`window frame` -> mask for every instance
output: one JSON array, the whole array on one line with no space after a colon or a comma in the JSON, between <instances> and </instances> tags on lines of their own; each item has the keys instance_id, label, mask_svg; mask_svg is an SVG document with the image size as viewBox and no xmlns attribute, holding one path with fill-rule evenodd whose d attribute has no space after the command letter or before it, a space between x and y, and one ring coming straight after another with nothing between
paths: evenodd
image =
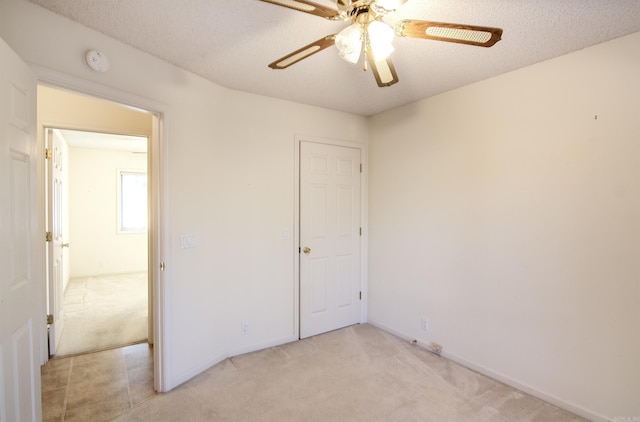
<instances>
[{"instance_id":1,"label":"window frame","mask_svg":"<svg viewBox=\"0 0 640 422\"><path fill-rule=\"evenodd\" d=\"M149 210L148 206L149 202L148 185L148 172L143 169L118 168L116 172L117 185L116 192L116 226L117 234L134 234L147 233L149 224ZM145 197L146 203L146 227L139 227L128 229L123 228L123 220L122 216L123 206L123 200L122 196L123 192L122 187L122 178L123 174L129 174L144 175L147 183L146 193Z\"/></svg>"}]
</instances>

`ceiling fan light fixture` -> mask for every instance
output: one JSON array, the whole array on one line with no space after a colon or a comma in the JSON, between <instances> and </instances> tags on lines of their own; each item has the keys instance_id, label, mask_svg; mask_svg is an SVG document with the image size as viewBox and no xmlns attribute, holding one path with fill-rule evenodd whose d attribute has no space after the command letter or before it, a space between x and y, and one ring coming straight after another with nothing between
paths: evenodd
<instances>
[{"instance_id":1,"label":"ceiling fan light fixture","mask_svg":"<svg viewBox=\"0 0 640 422\"><path fill-rule=\"evenodd\" d=\"M373 54L376 61L384 60L395 50L392 44L394 37L394 29L379 20L374 20L368 24L367 29L368 41L370 49Z\"/></svg>"},{"instance_id":2,"label":"ceiling fan light fixture","mask_svg":"<svg viewBox=\"0 0 640 422\"><path fill-rule=\"evenodd\" d=\"M433 40L483 47L491 47L501 40L503 32L501 28L463 24L428 21L416 19L394 19L394 26L387 25L382 19L404 5L408 0L333 0L335 8L318 4L315 0L259 0L336 21L351 21L350 25L338 33L327 36L295 51L268 65L271 69L283 69L333 45L337 47L340 57L353 64L358 63L361 54L365 55L363 67L365 71L370 67L379 87L387 87L398 83L399 79L389 55L394 51L393 41L394 36Z\"/></svg>"},{"instance_id":3,"label":"ceiling fan light fixture","mask_svg":"<svg viewBox=\"0 0 640 422\"><path fill-rule=\"evenodd\" d=\"M354 23L341 31L336 37L335 43L339 51L339 56L350 63L357 63L358 60L362 51L363 41L364 36L362 27L359 23Z\"/></svg>"}]
</instances>

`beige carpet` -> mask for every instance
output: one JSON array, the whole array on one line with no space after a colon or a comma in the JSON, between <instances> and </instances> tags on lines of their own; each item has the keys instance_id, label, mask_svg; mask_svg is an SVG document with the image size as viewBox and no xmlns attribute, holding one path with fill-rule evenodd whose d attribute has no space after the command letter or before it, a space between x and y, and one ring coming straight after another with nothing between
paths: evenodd
<instances>
[{"instance_id":1,"label":"beige carpet","mask_svg":"<svg viewBox=\"0 0 640 422\"><path fill-rule=\"evenodd\" d=\"M147 340L148 331L147 315L148 311L148 285L146 273L127 274L70 279L64 297L64 330L55 356L57 357L102 350L131 344Z\"/></svg>"},{"instance_id":2,"label":"beige carpet","mask_svg":"<svg viewBox=\"0 0 640 422\"><path fill-rule=\"evenodd\" d=\"M194 379L166 394L157 395L119 417L116 421L424 421L442 422L452 421L497 422L534 421L585 421L574 415L458 365L369 325L358 325L296 342L225 360Z\"/></svg>"}]
</instances>

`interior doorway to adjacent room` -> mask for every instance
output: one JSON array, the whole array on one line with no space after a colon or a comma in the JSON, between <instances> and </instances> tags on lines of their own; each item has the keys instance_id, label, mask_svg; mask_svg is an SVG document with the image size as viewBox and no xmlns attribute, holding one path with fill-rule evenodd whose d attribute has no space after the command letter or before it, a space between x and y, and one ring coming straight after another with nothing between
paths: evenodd
<instances>
[{"instance_id":1,"label":"interior doorway to adjacent room","mask_svg":"<svg viewBox=\"0 0 640 422\"><path fill-rule=\"evenodd\" d=\"M150 289L148 242L148 214L147 152L153 117L148 113L102 100L66 91L40 86L38 90L38 105L39 119L47 150L47 228L51 240L47 242L48 278L49 351L51 355L60 356L91 352L146 341L150 336L149 293Z\"/></svg>"}]
</instances>

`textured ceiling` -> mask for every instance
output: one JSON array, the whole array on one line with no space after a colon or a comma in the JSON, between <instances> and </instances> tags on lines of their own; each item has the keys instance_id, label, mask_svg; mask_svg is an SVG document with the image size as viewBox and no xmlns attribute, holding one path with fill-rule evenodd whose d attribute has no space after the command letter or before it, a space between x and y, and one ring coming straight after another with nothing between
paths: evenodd
<instances>
[{"instance_id":1,"label":"textured ceiling","mask_svg":"<svg viewBox=\"0 0 640 422\"><path fill-rule=\"evenodd\" d=\"M334 46L283 70L271 70L267 64L328 34L336 33L346 26L346 22L336 22L255 0L28 0L226 87L367 116L500 74L590 46L640 30L640 0L409 0L393 15L386 18L387 24L405 18L498 27L504 30L502 41L490 48L479 47L411 38L395 38L392 58L401 82L390 87L378 88L371 72L363 72L362 64L352 65L339 58ZM333 6L332 0L315 0L319 4Z\"/></svg>"}]
</instances>

